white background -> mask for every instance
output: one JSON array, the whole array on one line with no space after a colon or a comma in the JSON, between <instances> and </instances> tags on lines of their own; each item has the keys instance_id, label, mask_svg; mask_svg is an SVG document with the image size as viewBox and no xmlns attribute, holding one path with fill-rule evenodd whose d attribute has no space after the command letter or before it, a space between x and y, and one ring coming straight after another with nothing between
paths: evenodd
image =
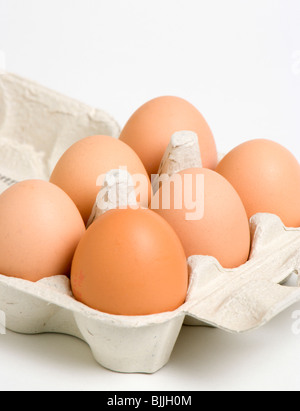
<instances>
[{"instance_id":1,"label":"white background","mask_svg":"<svg viewBox=\"0 0 300 411\"><path fill-rule=\"evenodd\" d=\"M5 59L6 69L108 112L123 126L135 109L151 98L166 94L179 95L196 105L208 121L215 136L219 151L226 152L243 141L254 138L269 138L286 146L300 159L300 0L53 0L0 0L0 71ZM292 313L300 308L300 304L296 304L264 327L247 335L237 336L213 329L184 327L168 365L155 375L125 375L113 373L102 368L94 361L88 346L82 342L69 336L53 335L24 336L9 332L0 337L0 390L254 390L300 390L300 336L292 332Z\"/></svg>"}]
</instances>

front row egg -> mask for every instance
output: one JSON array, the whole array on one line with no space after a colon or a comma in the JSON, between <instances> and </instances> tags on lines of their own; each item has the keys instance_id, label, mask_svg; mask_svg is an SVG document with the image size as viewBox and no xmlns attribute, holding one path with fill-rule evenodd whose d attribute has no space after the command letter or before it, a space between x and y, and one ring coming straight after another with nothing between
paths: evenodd
<instances>
[{"instance_id":1,"label":"front row egg","mask_svg":"<svg viewBox=\"0 0 300 411\"><path fill-rule=\"evenodd\" d=\"M203 168L193 168L181 171L162 183L160 188L152 198L151 208L171 225L177 234L183 245L187 258L194 255L202 255L215 257L224 268L235 268L248 261L250 249L250 226L245 208L238 194L231 184L223 177L214 171Z\"/></svg>"},{"instance_id":2,"label":"front row egg","mask_svg":"<svg viewBox=\"0 0 300 411\"><path fill-rule=\"evenodd\" d=\"M177 310L185 301L188 288L188 267L183 247L176 233L164 219L149 209L133 209L128 208L110 210L101 216L87 229L78 246L74 256L71 272L71 285L74 296L77 300L94 309L109 314L131 316L148 315Z\"/></svg>"},{"instance_id":3,"label":"front row egg","mask_svg":"<svg viewBox=\"0 0 300 411\"><path fill-rule=\"evenodd\" d=\"M10 187L0 195L0 274L12 277L16 277L34 282L46 277L58 275L69 275L73 256L80 239L85 232L85 226L79 211L73 202L63 190L48 182L40 180L26 180Z\"/></svg>"}]
</instances>

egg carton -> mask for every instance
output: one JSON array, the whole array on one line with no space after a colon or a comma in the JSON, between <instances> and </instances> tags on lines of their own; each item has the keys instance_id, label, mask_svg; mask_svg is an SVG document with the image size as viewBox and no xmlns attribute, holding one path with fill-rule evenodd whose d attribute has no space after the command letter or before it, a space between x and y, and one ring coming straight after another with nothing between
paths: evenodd
<instances>
[{"instance_id":1,"label":"egg carton","mask_svg":"<svg viewBox=\"0 0 300 411\"><path fill-rule=\"evenodd\" d=\"M59 276L43 279L35 283L12 277L0 276L0 306L7 329L18 333L33 334L50 332L66 334L82 339L88 344L97 362L107 369L125 373L155 373L169 362L173 349L183 325L212 326L235 334L247 332L261 327L285 309L300 300L300 288L284 286L284 282L294 273L298 273L300 265L300 228L286 228L277 216L269 214L257 214L250 219L251 237L251 254L248 262L236 269L225 269L211 256L193 256L188 259L190 281L186 302L175 311L146 316L114 316L96 311L75 300L71 290L69 277ZM106 113L91 108L32 82L11 74L3 74L0 80L0 192L15 182L30 178L49 178L51 170L62 153L73 143L83 137L94 134L107 134L118 137L120 129L115 120ZM189 165L198 166L202 163L193 133L181 132L172 138L159 172L169 175ZM107 176L103 189L108 194L97 199L89 224L102 213L117 206L134 203L130 188L127 195L115 196L115 187L132 187L130 179L124 180L125 174L114 169Z\"/></svg>"},{"instance_id":2,"label":"egg carton","mask_svg":"<svg viewBox=\"0 0 300 411\"><path fill-rule=\"evenodd\" d=\"M1 155L0 174L0 192L20 179L29 179L34 178L49 179L51 172L59 159L69 146L87 135L103 134L118 137L120 133L120 128L116 120L104 111L93 108L75 100L48 89L34 82L9 73L5 74L0 74L0 151Z\"/></svg>"}]
</instances>

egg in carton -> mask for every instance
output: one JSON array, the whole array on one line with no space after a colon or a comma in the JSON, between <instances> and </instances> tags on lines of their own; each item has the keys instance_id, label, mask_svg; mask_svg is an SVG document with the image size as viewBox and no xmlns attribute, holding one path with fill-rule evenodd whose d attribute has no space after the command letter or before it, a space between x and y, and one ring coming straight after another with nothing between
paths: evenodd
<instances>
[{"instance_id":1,"label":"egg in carton","mask_svg":"<svg viewBox=\"0 0 300 411\"><path fill-rule=\"evenodd\" d=\"M257 214L250 219L251 237L251 252L249 261L236 269L225 269L211 256L193 256L188 259L189 273L189 288L185 303L175 311L145 316L117 316L98 312L75 300L71 290L69 277L57 276L43 279L35 283L12 277L0 276L0 309L7 328L18 333L32 334L50 332L67 334L81 339L89 345L96 361L110 370L126 373L155 373L168 362L183 324L213 326L232 333L248 332L264 325L282 311L300 299L300 288L281 285L291 274L298 271L300 263L300 229L286 228L277 216L268 214ZM1 191L17 181L32 178L48 179L51 170L62 153L75 141L92 134L107 134L117 137L120 130L114 119L104 112L90 108L80 103L46 89L34 83L10 74L0 76L0 128L1 164L0 169ZM135 206L134 186L130 175L123 170L112 170L106 176L105 183L99 194L88 225L106 211L123 206ZM182 131L173 136L160 167L159 176L170 176L185 168L202 166L197 137L192 132ZM157 190L159 178L153 181L153 190Z\"/></svg>"}]
</instances>

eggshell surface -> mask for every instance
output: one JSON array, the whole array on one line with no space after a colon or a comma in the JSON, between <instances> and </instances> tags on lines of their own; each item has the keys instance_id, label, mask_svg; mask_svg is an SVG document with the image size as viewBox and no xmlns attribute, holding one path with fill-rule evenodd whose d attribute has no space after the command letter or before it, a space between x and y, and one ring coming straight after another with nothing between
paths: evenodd
<instances>
[{"instance_id":1,"label":"eggshell surface","mask_svg":"<svg viewBox=\"0 0 300 411\"><path fill-rule=\"evenodd\" d=\"M89 228L79 244L74 257L71 273L71 282L73 294L77 300L96 310L110 314L131 316L148 315L175 310L185 302L188 285L188 267L183 248L177 236L168 223L149 209L134 209L123 209L110 210L97 219Z\"/></svg>"},{"instance_id":2,"label":"eggshell surface","mask_svg":"<svg viewBox=\"0 0 300 411\"><path fill-rule=\"evenodd\" d=\"M85 232L84 223L78 210L70 198L58 187L48 182L40 180L28 180L16 184L2 193L0 197L0 273L7 276L16 277L35 282L43 278L58 275L69 274L74 253L80 239Z\"/></svg>"},{"instance_id":3,"label":"eggshell surface","mask_svg":"<svg viewBox=\"0 0 300 411\"><path fill-rule=\"evenodd\" d=\"M201 168L191 168L174 175L171 180L164 182L153 198L151 208L166 220L174 229L183 245L187 258L194 255L205 255L215 257L224 268L235 268L246 262L249 256L250 246L250 230L246 212L241 200L237 193L227 180L212 170ZM169 197L170 201L166 201Z\"/></svg>"},{"instance_id":4,"label":"eggshell surface","mask_svg":"<svg viewBox=\"0 0 300 411\"><path fill-rule=\"evenodd\" d=\"M300 227L300 166L298 161L291 152L281 145L273 141L262 139L256 139L241 144L228 153L219 164L216 171L227 179L234 187L239 194L243 202L247 212L248 218L257 213L269 213L277 215L287 227Z\"/></svg>"},{"instance_id":5,"label":"eggshell surface","mask_svg":"<svg viewBox=\"0 0 300 411\"><path fill-rule=\"evenodd\" d=\"M50 178L50 182L54 183L65 191L71 198L79 209L85 223L87 223L91 213L98 194L101 188L101 179L99 177L114 169L125 168L132 175L138 176L144 182L138 186L141 187L141 194L137 194L137 199L141 205L147 207L151 196L151 183L144 166L135 152L126 144L115 138L101 135L103 136L92 136L82 139L71 146L62 156L54 169Z\"/></svg>"},{"instance_id":6,"label":"eggshell surface","mask_svg":"<svg viewBox=\"0 0 300 411\"><path fill-rule=\"evenodd\" d=\"M215 141L211 130L205 119L195 106L182 98L171 96L162 96L149 101L139 108L131 117L121 132L120 139L134 149L143 162L149 175L150 176L157 173L163 156L173 134L179 131L193 131L198 135L203 167L215 169L217 162L217 153Z\"/></svg>"}]
</instances>

